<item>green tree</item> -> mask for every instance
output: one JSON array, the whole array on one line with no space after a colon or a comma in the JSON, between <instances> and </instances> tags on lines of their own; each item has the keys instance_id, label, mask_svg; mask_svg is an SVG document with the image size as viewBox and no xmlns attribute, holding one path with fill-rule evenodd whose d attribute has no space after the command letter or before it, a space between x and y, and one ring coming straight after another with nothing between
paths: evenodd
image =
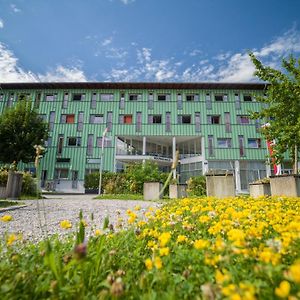
<instances>
[{"instance_id":1,"label":"green tree","mask_svg":"<svg viewBox=\"0 0 300 300\"><path fill-rule=\"evenodd\" d=\"M268 105L258 113L252 113L252 117L256 119L262 119L270 125L262 128L262 133L268 141L275 140L274 152L274 156L278 163L281 161L285 152L288 151L294 165L293 170L296 175L298 172L298 157L300 142L300 59L296 59L292 55L287 59L282 60L283 72L264 65L257 59L253 53L250 53L250 57L256 69L255 75L262 80L268 83L266 86L266 95L263 97L257 97L257 100Z\"/></svg>"},{"instance_id":2,"label":"green tree","mask_svg":"<svg viewBox=\"0 0 300 300\"><path fill-rule=\"evenodd\" d=\"M6 109L0 117L0 161L3 163L11 163L15 162L16 164L21 161L24 162L33 162L35 159L35 152L34 145L38 145L43 144L43 142L48 136L48 126L37 113L36 111L31 108L31 102L24 99L17 103L16 106Z\"/></svg>"}]
</instances>

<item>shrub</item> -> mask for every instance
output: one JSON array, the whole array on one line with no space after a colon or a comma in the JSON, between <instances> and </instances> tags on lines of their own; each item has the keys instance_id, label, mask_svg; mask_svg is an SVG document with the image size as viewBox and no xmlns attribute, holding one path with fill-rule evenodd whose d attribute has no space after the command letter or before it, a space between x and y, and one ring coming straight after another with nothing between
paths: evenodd
<instances>
[{"instance_id":1,"label":"shrub","mask_svg":"<svg viewBox=\"0 0 300 300\"><path fill-rule=\"evenodd\" d=\"M84 187L87 189L97 189L99 186L99 172L93 172L95 173L86 174L85 177Z\"/></svg>"},{"instance_id":2,"label":"shrub","mask_svg":"<svg viewBox=\"0 0 300 300\"><path fill-rule=\"evenodd\" d=\"M196 176L189 178L189 180L187 182L187 192L188 192L190 196L202 196L206 195L206 180L205 176Z\"/></svg>"},{"instance_id":3,"label":"shrub","mask_svg":"<svg viewBox=\"0 0 300 300\"><path fill-rule=\"evenodd\" d=\"M2 170L0 170L0 186L6 186L8 178L8 171L4 169Z\"/></svg>"},{"instance_id":4,"label":"shrub","mask_svg":"<svg viewBox=\"0 0 300 300\"><path fill-rule=\"evenodd\" d=\"M37 194L37 188L36 179L31 176L33 175L28 172L24 172L23 175L22 184L22 188L21 193L22 195L31 196L36 196Z\"/></svg>"}]
</instances>

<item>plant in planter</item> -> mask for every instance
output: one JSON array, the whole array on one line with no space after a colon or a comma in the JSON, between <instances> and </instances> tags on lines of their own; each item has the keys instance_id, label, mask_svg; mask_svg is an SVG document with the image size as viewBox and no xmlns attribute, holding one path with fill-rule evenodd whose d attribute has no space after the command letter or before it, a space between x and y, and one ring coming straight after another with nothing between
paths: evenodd
<instances>
[{"instance_id":1,"label":"plant in planter","mask_svg":"<svg viewBox=\"0 0 300 300\"><path fill-rule=\"evenodd\" d=\"M272 159L275 164L282 162L284 155L287 152L293 162L293 174L289 177L284 175L280 176L271 177L271 187L272 195L281 195L300 196L300 177L298 173L298 161L300 142L300 95L299 91L300 85L300 59L296 60L292 55L287 59L282 59L282 66L285 70L284 72L265 66L257 59L253 53L250 53L250 57L256 68L255 75L262 80L268 83L266 86L266 93L264 97L260 96L256 97L259 102L265 103L268 105L259 112L252 112L252 118L265 120L268 126L263 126L261 131L268 142L276 141L272 146Z\"/></svg>"}]
</instances>

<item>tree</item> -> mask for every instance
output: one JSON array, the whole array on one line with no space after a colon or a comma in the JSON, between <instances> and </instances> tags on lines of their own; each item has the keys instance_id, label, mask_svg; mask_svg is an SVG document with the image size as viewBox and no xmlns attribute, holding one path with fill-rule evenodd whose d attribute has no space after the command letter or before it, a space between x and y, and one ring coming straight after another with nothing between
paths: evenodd
<instances>
[{"instance_id":1,"label":"tree","mask_svg":"<svg viewBox=\"0 0 300 300\"><path fill-rule=\"evenodd\" d=\"M283 72L264 65L257 59L253 53L249 53L250 57L256 69L255 75L262 80L268 83L266 86L266 93L264 97L257 97L257 100L268 105L258 113L252 113L252 117L256 119L262 119L269 125L262 128L262 133L268 141L275 140L274 151L274 156L278 163L282 161L284 153L288 151L293 163L294 174L298 174L298 157L300 142L300 58L298 60L291 55L288 59L282 59Z\"/></svg>"},{"instance_id":2,"label":"tree","mask_svg":"<svg viewBox=\"0 0 300 300\"><path fill-rule=\"evenodd\" d=\"M0 161L3 163L11 163L15 162L16 164L21 161L26 163L29 162L33 162L35 158L35 152L34 145L38 145L43 144L43 142L48 136L48 126L37 113L36 111L31 108L31 101L24 99L17 103L14 107L6 109L0 117Z\"/></svg>"}]
</instances>

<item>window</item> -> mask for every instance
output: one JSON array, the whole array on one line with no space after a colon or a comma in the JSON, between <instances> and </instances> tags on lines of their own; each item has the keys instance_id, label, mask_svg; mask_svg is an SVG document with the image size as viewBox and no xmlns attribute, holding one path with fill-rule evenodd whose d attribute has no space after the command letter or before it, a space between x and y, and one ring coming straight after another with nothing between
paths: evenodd
<instances>
[{"instance_id":1,"label":"window","mask_svg":"<svg viewBox=\"0 0 300 300\"><path fill-rule=\"evenodd\" d=\"M229 112L225 112L224 114L225 124L225 131L226 133L230 133L231 131L230 115L230 113Z\"/></svg>"},{"instance_id":2,"label":"window","mask_svg":"<svg viewBox=\"0 0 300 300\"><path fill-rule=\"evenodd\" d=\"M208 118L208 124L219 124L221 123L220 119L220 115L209 115Z\"/></svg>"},{"instance_id":3,"label":"window","mask_svg":"<svg viewBox=\"0 0 300 300\"><path fill-rule=\"evenodd\" d=\"M62 114L61 117L61 123L63 123L74 124L75 120L75 115L73 114Z\"/></svg>"},{"instance_id":4,"label":"window","mask_svg":"<svg viewBox=\"0 0 300 300\"><path fill-rule=\"evenodd\" d=\"M132 101L140 101L142 99L142 95L140 94L129 94L129 100Z\"/></svg>"},{"instance_id":5,"label":"window","mask_svg":"<svg viewBox=\"0 0 300 300\"><path fill-rule=\"evenodd\" d=\"M151 124L160 124L162 123L162 119L161 115L149 115L148 118L148 123Z\"/></svg>"},{"instance_id":6,"label":"window","mask_svg":"<svg viewBox=\"0 0 300 300\"><path fill-rule=\"evenodd\" d=\"M190 102L193 101L198 101L199 99L199 95L195 94L189 94L187 95L186 96L186 101Z\"/></svg>"},{"instance_id":7,"label":"window","mask_svg":"<svg viewBox=\"0 0 300 300\"><path fill-rule=\"evenodd\" d=\"M171 130L171 112L166 112L166 132L170 132Z\"/></svg>"},{"instance_id":8,"label":"window","mask_svg":"<svg viewBox=\"0 0 300 300\"><path fill-rule=\"evenodd\" d=\"M160 101L170 101L170 94L158 94L157 96L157 100Z\"/></svg>"},{"instance_id":9,"label":"window","mask_svg":"<svg viewBox=\"0 0 300 300\"><path fill-rule=\"evenodd\" d=\"M183 103L182 102L182 95L181 94L177 94L177 109L182 110Z\"/></svg>"},{"instance_id":10,"label":"window","mask_svg":"<svg viewBox=\"0 0 300 300\"><path fill-rule=\"evenodd\" d=\"M209 156L214 156L214 150L213 137L214 136L210 135L208 137L208 152Z\"/></svg>"},{"instance_id":11,"label":"window","mask_svg":"<svg viewBox=\"0 0 300 300\"><path fill-rule=\"evenodd\" d=\"M34 105L35 108L39 108L41 99L41 93L37 93L35 96ZM1 94L0 96L0 101L1 99Z\"/></svg>"},{"instance_id":12,"label":"window","mask_svg":"<svg viewBox=\"0 0 300 300\"><path fill-rule=\"evenodd\" d=\"M64 139L64 137L61 133L58 137L58 145L57 152L58 154L62 154L63 145Z\"/></svg>"},{"instance_id":13,"label":"window","mask_svg":"<svg viewBox=\"0 0 300 300\"><path fill-rule=\"evenodd\" d=\"M206 99L205 97L206 101L206 107L207 109L211 109L212 107L211 100L211 96L208 92L206 95Z\"/></svg>"},{"instance_id":14,"label":"window","mask_svg":"<svg viewBox=\"0 0 300 300\"><path fill-rule=\"evenodd\" d=\"M142 128L142 112L137 112L136 115L136 132L140 132Z\"/></svg>"},{"instance_id":15,"label":"window","mask_svg":"<svg viewBox=\"0 0 300 300\"><path fill-rule=\"evenodd\" d=\"M89 134L88 136L87 145L87 154L88 156L92 156L93 154L93 138L94 140L93 134Z\"/></svg>"},{"instance_id":16,"label":"window","mask_svg":"<svg viewBox=\"0 0 300 300\"><path fill-rule=\"evenodd\" d=\"M119 123L122 124L132 124L132 115L120 115L119 118Z\"/></svg>"},{"instance_id":17,"label":"window","mask_svg":"<svg viewBox=\"0 0 300 300\"><path fill-rule=\"evenodd\" d=\"M244 156L245 155L244 150L244 136L240 135L238 136L239 144L239 148L240 156Z\"/></svg>"},{"instance_id":18,"label":"window","mask_svg":"<svg viewBox=\"0 0 300 300\"><path fill-rule=\"evenodd\" d=\"M57 99L57 94L45 94L45 100L48 101L56 101Z\"/></svg>"},{"instance_id":19,"label":"window","mask_svg":"<svg viewBox=\"0 0 300 300\"><path fill-rule=\"evenodd\" d=\"M261 139L257 138L248 138L248 148L261 148Z\"/></svg>"},{"instance_id":20,"label":"window","mask_svg":"<svg viewBox=\"0 0 300 300\"><path fill-rule=\"evenodd\" d=\"M217 144L218 148L231 148L231 138L218 138L217 140Z\"/></svg>"},{"instance_id":21,"label":"window","mask_svg":"<svg viewBox=\"0 0 300 300\"><path fill-rule=\"evenodd\" d=\"M62 108L67 108L68 104L69 94L68 93L64 93L63 103L62 104Z\"/></svg>"},{"instance_id":22,"label":"window","mask_svg":"<svg viewBox=\"0 0 300 300\"><path fill-rule=\"evenodd\" d=\"M55 116L55 111L51 111L49 117L49 131L52 131L54 126Z\"/></svg>"},{"instance_id":23,"label":"window","mask_svg":"<svg viewBox=\"0 0 300 300\"><path fill-rule=\"evenodd\" d=\"M103 124L104 122L104 116L101 114L94 114L90 115L90 123L93 124Z\"/></svg>"},{"instance_id":24,"label":"window","mask_svg":"<svg viewBox=\"0 0 300 300\"><path fill-rule=\"evenodd\" d=\"M120 98L119 108L122 109L126 108L125 107L125 94L123 93L121 93Z\"/></svg>"},{"instance_id":25,"label":"window","mask_svg":"<svg viewBox=\"0 0 300 300\"><path fill-rule=\"evenodd\" d=\"M106 125L108 131L111 131L112 127L112 119L113 115L112 114L114 113L110 112L107 112L107 116Z\"/></svg>"},{"instance_id":26,"label":"window","mask_svg":"<svg viewBox=\"0 0 300 300\"><path fill-rule=\"evenodd\" d=\"M228 99L227 94L216 94L215 97L215 101L219 101L219 102L223 101L227 101Z\"/></svg>"},{"instance_id":27,"label":"window","mask_svg":"<svg viewBox=\"0 0 300 300\"><path fill-rule=\"evenodd\" d=\"M64 169L55 169L56 179L68 179L69 171L70 170L66 168Z\"/></svg>"},{"instance_id":28,"label":"window","mask_svg":"<svg viewBox=\"0 0 300 300\"><path fill-rule=\"evenodd\" d=\"M240 124L249 124L250 122L249 116L245 115L238 115L237 118L237 123Z\"/></svg>"},{"instance_id":29,"label":"window","mask_svg":"<svg viewBox=\"0 0 300 300\"><path fill-rule=\"evenodd\" d=\"M201 132L201 117L200 112L196 112L195 115L195 131L197 132Z\"/></svg>"},{"instance_id":30,"label":"window","mask_svg":"<svg viewBox=\"0 0 300 300\"><path fill-rule=\"evenodd\" d=\"M235 94L235 103L236 109L240 109L241 108L240 95L239 94Z\"/></svg>"},{"instance_id":31,"label":"window","mask_svg":"<svg viewBox=\"0 0 300 300\"><path fill-rule=\"evenodd\" d=\"M191 124L191 115L178 115L178 124Z\"/></svg>"},{"instance_id":32,"label":"window","mask_svg":"<svg viewBox=\"0 0 300 300\"><path fill-rule=\"evenodd\" d=\"M72 100L75 101L84 101L85 99L85 94L83 93L74 93L73 96Z\"/></svg>"},{"instance_id":33,"label":"window","mask_svg":"<svg viewBox=\"0 0 300 300\"><path fill-rule=\"evenodd\" d=\"M68 146L75 146L80 147L81 145L81 137L68 137Z\"/></svg>"},{"instance_id":34,"label":"window","mask_svg":"<svg viewBox=\"0 0 300 300\"><path fill-rule=\"evenodd\" d=\"M104 138L104 142L103 146L106 147L112 147L112 138L110 137L106 137ZM96 143L97 145L97 147L102 148L102 137L97 137Z\"/></svg>"},{"instance_id":35,"label":"window","mask_svg":"<svg viewBox=\"0 0 300 300\"><path fill-rule=\"evenodd\" d=\"M243 98L245 102L251 102L252 100L252 96L250 95L244 95Z\"/></svg>"},{"instance_id":36,"label":"window","mask_svg":"<svg viewBox=\"0 0 300 300\"><path fill-rule=\"evenodd\" d=\"M102 93L104 94L100 94L100 100L103 101L113 101L114 99L114 94L110 93Z\"/></svg>"},{"instance_id":37,"label":"window","mask_svg":"<svg viewBox=\"0 0 300 300\"><path fill-rule=\"evenodd\" d=\"M148 109L153 109L153 105L154 97L153 93L149 93L148 96Z\"/></svg>"},{"instance_id":38,"label":"window","mask_svg":"<svg viewBox=\"0 0 300 300\"><path fill-rule=\"evenodd\" d=\"M83 126L84 114L83 112L79 112L78 116L77 131L81 131L83 130Z\"/></svg>"},{"instance_id":39,"label":"window","mask_svg":"<svg viewBox=\"0 0 300 300\"><path fill-rule=\"evenodd\" d=\"M95 93L93 93L91 99L91 109L95 109L97 104L97 94Z\"/></svg>"}]
</instances>

